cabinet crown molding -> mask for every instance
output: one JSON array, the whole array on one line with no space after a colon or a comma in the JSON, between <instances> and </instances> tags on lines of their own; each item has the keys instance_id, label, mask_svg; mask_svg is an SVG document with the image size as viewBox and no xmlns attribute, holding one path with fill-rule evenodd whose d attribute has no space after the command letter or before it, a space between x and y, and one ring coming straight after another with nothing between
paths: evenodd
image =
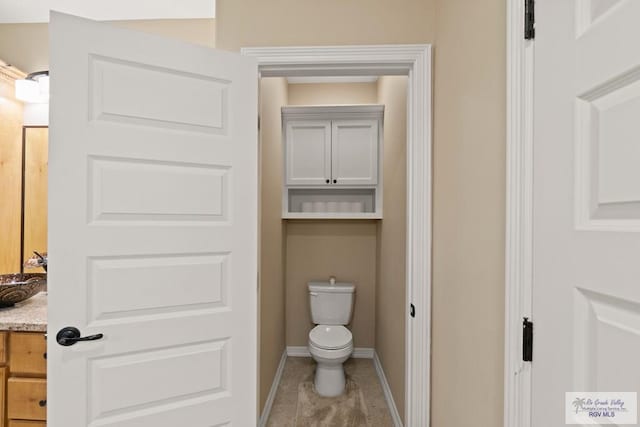
<instances>
[{"instance_id":1,"label":"cabinet crown molding","mask_svg":"<svg viewBox=\"0 0 640 427\"><path fill-rule=\"evenodd\" d=\"M286 106L281 109L283 119L304 119L308 120L319 119L333 119L337 118L344 119L368 119L383 120L384 112L384 105L372 104L364 104L362 105L346 105L324 106Z\"/></svg>"}]
</instances>

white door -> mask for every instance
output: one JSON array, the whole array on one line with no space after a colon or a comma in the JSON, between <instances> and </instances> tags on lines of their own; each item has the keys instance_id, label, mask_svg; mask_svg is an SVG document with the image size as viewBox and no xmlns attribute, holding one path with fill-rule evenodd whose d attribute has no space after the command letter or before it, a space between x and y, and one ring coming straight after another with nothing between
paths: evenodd
<instances>
[{"instance_id":1,"label":"white door","mask_svg":"<svg viewBox=\"0 0 640 427\"><path fill-rule=\"evenodd\" d=\"M332 125L332 183L340 185L375 185L377 181L378 157L378 120L333 120Z\"/></svg>"},{"instance_id":2,"label":"white door","mask_svg":"<svg viewBox=\"0 0 640 427\"><path fill-rule=\"evenodd\" d=\"M315 120L317 121L288 121L285 128L286 138L285 154L286 158L286 185L326 185L330 183L331 171L331 121Z\"/></svg>"},{"instance_id":3,"label":"white door","mask_svg":"<svg viewBox=\"0 0 640 427\"><path fill-rule=\"evenodd\" d=\"M115 426L120 427L173 427L250 426L256 423L257 129L257 67L253 59L130 31L53 12L50 27L51 94L49 180L49 235L48 426L53 427ZM83 336L103 334L101 339L64 346L57 343L56 334L66 326L77 327Z\"/></svg>"},{"instance_id":4,"label":"white door","mask_svg":"<svg viewBox=\"0 0 640 427\"><path fill-rule=\"evenodd\" d=\"M565 391L640 392L640 24L640 2L607 0L537 0L536 5L534 143L534 230L533 313L534 329L532 419L534 427L564 426Z\"/></svg>"}]
</instances>

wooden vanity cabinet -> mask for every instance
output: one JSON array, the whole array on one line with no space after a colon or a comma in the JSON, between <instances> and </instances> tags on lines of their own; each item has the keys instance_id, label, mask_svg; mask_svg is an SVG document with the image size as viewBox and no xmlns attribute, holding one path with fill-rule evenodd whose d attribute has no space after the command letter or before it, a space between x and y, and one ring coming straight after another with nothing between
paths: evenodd
<instances>
[{"instance_id":1,"label":"wooden vanity cabinet","mask_svg":"<svg viewBox=\"0 0 640 427\"><path fill-rule=\"evenodd\" d=\"M46 390L46 339L44 333L36 332L0 332L0 405L3 415L0 419L0 427L46 427L46 407L47 403Z\"/></svg>"}]
</instances>

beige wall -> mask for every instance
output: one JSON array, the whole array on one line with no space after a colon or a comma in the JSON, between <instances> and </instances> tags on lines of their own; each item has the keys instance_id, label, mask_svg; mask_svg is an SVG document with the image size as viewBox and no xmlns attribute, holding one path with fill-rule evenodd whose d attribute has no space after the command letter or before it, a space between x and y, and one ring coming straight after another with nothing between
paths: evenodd
<instances>
[{"instance_id":1,"label":"beige wall","mask_svg":"<svg viewBox=\"0 0 640 427\"><path fill-rule=\"evenodd\" d=\"M285 225L281 218L282 212L282 184L283 162L280 108L287 104L287 83L285 78L262 78L260 84L260 104L261 127L260 160L260 282L260 297L259 334L260 338L259 411L261 412L269 392L276 370L285 347L285 275L284 271Z\"/></svg>"},{"instance_id":2,"label":"beige wall","mask_svg":"<svg viewBox=\"0 0 640 427\"><path fill-rule=\"evenodd\" d=\"M48 23L33 23L31 24L0 24L0 58L28 73L43 70L49 69ZM211 47L215 47L215 19L164 19L162 20L148 20L110 21L114 25L182 40Z\"/></svg>"},{"instance_id":3,"label":"beige wall","mask_svg":"<svg viewBox=\"0 0 640 427\"><path fill-rule=\"evenodd\" d=\"M377 83L362 83L334 84L324 83L322 84L289 84L289 105L308 105L307 103L311 102L315 105L327 105L350 104L356 103L363 104L377 104Z\"/></svg>"},{"instance_id":4,"label":"beige wall","mask_svg":"<svg viewBox=\"0 0 640 427\"><path fill-rule=\"evenodd\" d=\"M378 223L378 273L376 291L376 316L375 320L376 340L376 349L389 384L399 413L404 417L405 358L406 284L405 278L406 246L406 130L407 76L382 76L378 82L378 103L385 105L384 124L384 166L383 220Z\"/></svg>"},{"instance_id":5,"label":"beige wall","mask_svg":"<svg viewBox=\"0 0 640 427\"><path fill-rule=\"evenodd\" d=\"M503 370L504 220L504 191L505 43L506 37L504 0L348 0L329 0L313 3L294 0L217 0L216 45L222 49L235 50L245 46L325 45L392 43L434 43L434 204L432 356L432 427L497 427L502 425ZM460 402L466 402L465 410L460 410Z\"/></svg>"},{"instance_id":6,"label":"beige wall","mask_svg":"<svg viewBox=\"0 0 640 427\"><path fill-rule=\"evenodd\" d=\"M287 46L394 43L422 43L434 41L435 31L435 0L332 0L310 1L288 0L217 0L216 5L216 45L222 49L235 50L249 46Z\"/></svg>"},{"instance_id":7,"label":"beige wall","mask_svg":"<svg viewBox=\"0 0 640 427\"><path fill-rule=\"evenodd\" d=\"M286 308L287 312L287 346L306 346L308 342L308 332L312 327L306 283L312 280L327 280L332 274L340 281L354 282L357 286L353 317L350 327L354 338L354 345L358 347L374 347L375 341L376 228L376 221L348 221L340 222L330 221L289 221L287 232L286 284L287 288ZM346 83L324 84L289 84L289 105L301 105L370 104L377 102L377 85L373 83Z\"/></svg>"},{"instance_id":8,"label":"beige wall","mask_svg":"<svg viewBox=\"0 0 640 427\"><path fill-rule=\"evenodd\" d=\"M503 396L504 293L505 115L505 2L500 0L465 1L461 0L439 0L437 10L437 36L435 53L434 202L434 235L432 379L432 418L434 427L474 425L480 427L502 426ZM472 406L460 411L459 402L472 402Z\"/></svg>"},{"instance_id":9,"label":"beige wall","mask_svg":"<svg viewBox=\"0 0 640 427\"><path fill-rule=\"evenodd\" d=\"M0 73L0 274L20 272L21 185L21 165L23 104L14 98L14 85L13 80L5 80Z\"/></svg>"},{"instance_id":10,"label":"beige wall","mask_svg":"<svg viewBox=\"0 0 640 427\"><path fill-rule=\"evenodd\" d=\"M286 273L287 299L286 304L287 316L287 346L308 346L308 332L314 327L311 321L307 282L314 280L328 280L332 274L340 281L351 282L356 285L356 296L352 321L349 327L353 332L354 347L374 347L375 329L376 236L376 220L328 220L324 221L294 220L287 224Z\"/></svg>"}]
</instances>

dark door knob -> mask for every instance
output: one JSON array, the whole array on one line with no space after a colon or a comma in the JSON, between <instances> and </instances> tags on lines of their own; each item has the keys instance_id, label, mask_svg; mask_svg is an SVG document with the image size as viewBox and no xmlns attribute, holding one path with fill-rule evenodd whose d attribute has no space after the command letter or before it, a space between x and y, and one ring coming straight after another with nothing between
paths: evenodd
<instances>
[{"instance_id":1,"label":"dark door knob","mask_svg":"<svg viewBox=\"0 0 640 427\"><path fill-rule=\"evenodd\" d=\"M334 179L333 182L334 184L337 183L337 179Z\"/></svg>"},{"instance_id":2,"label":"dark door knob","mask_svg":"<svg viewBox=\"0 0 640 427\"><path fill-rule=\"evenodd\" d=\"M77 342L82 341L89 341L98 340L103 338L103 334L98 334L82 337L80 332L77 328L73 327L66 327L57 332L56 339L59 344L63 346L69 346L73 345Z\"/></svg>"}]
</instances>

